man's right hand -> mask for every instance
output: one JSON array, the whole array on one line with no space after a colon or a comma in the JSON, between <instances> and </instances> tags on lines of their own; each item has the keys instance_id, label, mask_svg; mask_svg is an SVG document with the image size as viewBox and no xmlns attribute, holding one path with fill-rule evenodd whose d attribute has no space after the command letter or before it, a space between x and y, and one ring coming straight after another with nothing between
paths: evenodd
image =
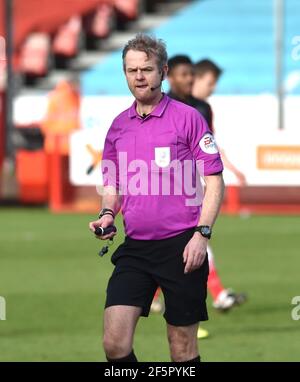
<instances>
[{"instance_id":1,"label":"man's right hand","mask_svg":"<svg viewBox=\"0 0 300 382\"><path fill-rule=\"evenodd\" d=\"M110 215L104 215L102 218L95 221L89 223L89 230L90 228L91 232L95 232L95 229L98 227L106 228L107 227L114 224L114 218ZM116 235L116 232L113 232L108 235L100 236L95 235L95 237L101 240L106 240L111 238Z\"/></svg>"}]
</instances>

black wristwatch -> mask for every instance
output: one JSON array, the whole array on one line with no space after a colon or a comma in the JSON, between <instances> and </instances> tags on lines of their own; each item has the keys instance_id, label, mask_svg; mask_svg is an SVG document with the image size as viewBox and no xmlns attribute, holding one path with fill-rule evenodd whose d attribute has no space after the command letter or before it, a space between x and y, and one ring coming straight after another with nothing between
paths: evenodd
<instances>
[{"instance_id":1,"label":"black wristwatch","mask_svg":"<svg viewBox=\"0 0 300 382\"><path fill-rule=\"evenodd\" d=\"M115 217L114 211L108 208L103 208L100 212L98 216L99 220L100 219L105 215L111 215L114 219Z\"/></svg>"},{"instance_id":2,"label":"black wristwatch","mask_svg":"<svg viewBox=\"0 0 300 382\"><path fill-rule=\"evenodd\" d=\"M199 232L202 236L208 239L210 239L212 234L212 230L211 230L210 226L202 225L195 227L195 232Z\"/></svg>"}]
</instances>

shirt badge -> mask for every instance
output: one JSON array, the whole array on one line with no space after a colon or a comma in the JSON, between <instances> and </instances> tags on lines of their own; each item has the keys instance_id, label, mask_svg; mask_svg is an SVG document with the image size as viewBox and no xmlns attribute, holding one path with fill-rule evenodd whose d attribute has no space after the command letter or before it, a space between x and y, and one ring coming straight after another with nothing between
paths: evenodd
<instances>
[{"instance_id":1,"label":"shirt badge","mask_svg":"<svg viewBox=\"0 0 300 382\"><path fill-rule=\"evenodd\" d=\"M155 147L155 161L156 165L163 168L168 166L170 163L171 156L170 153L170 147Z\"/></svg>"},{"instance_id":2,"label":"shirt badge","mask_svg":"<svg viewBox=\"0 0 300 382\"><path fill-rule=\"evenodd\" d=\"M218 148L216 144L215 140L212 134L208 133L206 133L201 139L199 143L200 147L202 151L208 154L214 154L218 153Z\"/></svg>"}]
</instances>

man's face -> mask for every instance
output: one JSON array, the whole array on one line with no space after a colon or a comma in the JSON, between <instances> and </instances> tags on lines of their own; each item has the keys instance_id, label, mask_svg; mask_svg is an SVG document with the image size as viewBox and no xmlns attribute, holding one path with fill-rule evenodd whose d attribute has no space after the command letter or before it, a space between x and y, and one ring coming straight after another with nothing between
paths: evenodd
<instances>
[{"instance_id":1,"label":"man's face","mask_svg":"<svg viewBox=\"0 0 300 382\"><path fill-rule=\"evenodd\" d=\"M125 74L129 89L136 99L141 102L146 102L154 98L160 91L160 87L157 88L161 81L162 74L159 70L157 64L156 58L152 56L147 57L146 53L139 51L129 50L126 55L124 60L125 66ZM150 87L155 87L156 89L152 91Z\"/></svg>"},{"instance_id":2,"label":"man's face","mask_svg":"<svg viewBox=\"0 0 300 382\"><path fill-rule=\"evenodd\" d=\"M171 73L169 74L168 78L172 92L184 96L190 96L192 92L192 90L194 79L194 73L193 66L189 64L179 64L173 68Z\"/></svg>"},{"instance_id":3,"label":"man's face","mask_svg":"<svg viewBox=\"0 0 300 382\"><path fill-rule=\"evenodd\" d=\"M210 96L214 91L217 83L217 79L214 73L210 71L209 71L200 76L195 77L193 93L198 95L198 97L204 100Z\"/></svg>"}]
</instances>

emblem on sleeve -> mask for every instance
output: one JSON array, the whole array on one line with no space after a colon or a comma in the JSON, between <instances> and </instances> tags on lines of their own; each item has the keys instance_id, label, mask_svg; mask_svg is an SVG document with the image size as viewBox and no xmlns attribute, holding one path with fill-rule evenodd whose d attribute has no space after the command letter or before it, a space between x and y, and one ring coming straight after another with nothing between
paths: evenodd
<instances>
[{"instance_id":1,"label":"emblem on sleeve","mask_svg":"<svg viewBox=\"0 0 300 382\"><path fill-rule=\"evenodd\" d=\"M206 133L201 139L199 143L200 147L202 151L208 154L214 154L218 153L218 148L216 144L215 140L212 134L208 133Z\"/></svg>"}]
</instances>

